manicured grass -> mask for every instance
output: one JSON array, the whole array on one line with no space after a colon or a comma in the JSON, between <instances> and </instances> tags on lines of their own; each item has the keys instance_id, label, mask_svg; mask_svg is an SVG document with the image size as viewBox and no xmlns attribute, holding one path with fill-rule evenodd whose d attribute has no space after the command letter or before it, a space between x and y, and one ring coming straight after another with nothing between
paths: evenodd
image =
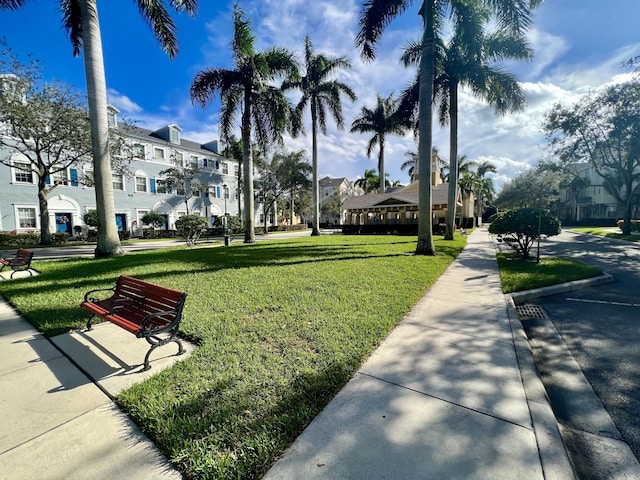
<instances>
[{"instance_id":1,"label":"manicured grass","mask_svg":"<svg viewBox=\"0 0 640 480\"><path fill-rule=\"evenodd\" d=\"M611 227L570 227L569 230L580 233L595 235L610 238L633 242L640 242L640 235L625 235L612 231Z\"/></svg>"},{"instance_id":2,"label":"manicured grass","mask_svg":"<svg viewBox=\"0 0 640 480\"><path fill-rule=\"evenodd\" d=\"M510 293L553 285L602 275L602 270L574 260L554 258L541 259L540 263L515 257L513 253L498 253L497 256L504 293Z\"/></svg>"},{"instance_id":3,"label":"manicured grass","mask_svg":"<svg viewBox=\"0 0 640 480\"><path fill-rule=\"evenodd\" d=\"M227 247L189 248L183 247L131 254L116 259L77 259L33 264L42 275L0 284L0 292L46 335L83 327L88 315L78 307L86 290L112 286L118 274L127 274L188 293L181 331L201 345L189 358L120 394L117 401L189 479L258 479L353 374L368 355L409 310L463 248L467 237L458 236L451 243L436 238L437 257L414 256L415 237L343 235L298 238Z\"/></svg>"}]
</instances>

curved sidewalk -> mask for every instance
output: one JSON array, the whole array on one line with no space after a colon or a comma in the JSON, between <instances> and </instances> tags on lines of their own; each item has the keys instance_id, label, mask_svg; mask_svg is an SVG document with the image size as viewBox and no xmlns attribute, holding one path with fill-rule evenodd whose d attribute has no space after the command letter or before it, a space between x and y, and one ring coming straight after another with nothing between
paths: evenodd
<instances>
[{"instance_id":1,"label":"curved sidewalk","mask_svg":"<svg viewBox=\"0 0 640 480\"><path fill-rule=\"evenodd\" d=\"M400 479L573 479L574 475L545 392L535 369L527 341L510 299L503 295L494 248L485 229L476 229L469 237L467 246L427 293L362 366L352 379L306 429L265 476L264 480L332 479L355 480Z\"/></svg>"}]
</instances>

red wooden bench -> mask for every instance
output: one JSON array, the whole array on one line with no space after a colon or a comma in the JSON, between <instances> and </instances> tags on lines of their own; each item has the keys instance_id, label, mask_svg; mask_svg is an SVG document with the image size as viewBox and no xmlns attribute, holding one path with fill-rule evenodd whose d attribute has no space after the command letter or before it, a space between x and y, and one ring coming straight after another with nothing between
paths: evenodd
<instances>
[{"instance_id":1,"label":"red wooden bench","mask_svg":"<svg viewBox=\"0 0 640 480\"><path fill-rule=\"evenodd\" d=\"M5 267L9 267L13 270L11 274L10 278L13 278L13 275L18 271L22 271L27 270L31 277L32 273L30 269L30 265L34 254L32 251L24 249L18 249L16 255L12 258L7 259L5 258L0 258L0 265L1 263L0 271L2 271Z\"/></svg>"},{"instance_id":2,"label":"red wooden bench","mask_svg":"<svg viewBox=\"0 0 640 480\"><path fill-rule=\"evenodd\" d=\"M177 335L185 300L187 294L143 281L129 276L119 276L115 286L109 289L98 289L87 292L81 305L92 314L87 323L87 330L92 330L92 322L95 317L99 317L120 327L140 338L144 338L151 346L145 357L143 371L150 369L149 358L154 349L171 342L177 343L179 348L177 355L183 354L185 350Z\"/></svg>"}]
</instances>

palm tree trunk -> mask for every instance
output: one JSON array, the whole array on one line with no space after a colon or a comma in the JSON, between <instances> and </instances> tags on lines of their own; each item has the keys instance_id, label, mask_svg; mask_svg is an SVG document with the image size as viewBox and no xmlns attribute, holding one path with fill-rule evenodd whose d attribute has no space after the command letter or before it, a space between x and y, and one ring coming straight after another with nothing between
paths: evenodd
<instances>
[{"instance_id":1,"label":"palm tree trunk","mask_svg":"<svg viewBox=\"0 0 640 480\"><path fill-rule=\"evenodd\" d=\"M245 102L242 121L243 162L244 198L244 222L245 236L244 243L255 243L255 238L254 219L255 215L254 211L253 180L253 161L252 156L250 112L251 105L250 96L248 89L245 96ZM266 230L267 220L265 217L265 232Z\"/></svg>"},{"instance_id":2,"label":"palm tree trunk","mask_svg":"<svg viewBox=\"0 0 640 480\"><path fill-rule=\"evenodd\" d=\"M432 226L432 194L431 177L432 167L431 163L432 131L432 107L434 72L435 41L434 34L434 0L425 0L422 10L423 19L425 27L423 34L420 67L419 102L419 143L418 147L419 163L418 171L420 176L418 209L419 213L418 236L415 254L420 255L435 255L435 248L433 243Z\"/></svg>"},{"instance_id":3,"label":"palm tree trunk","mask_svg":"<svg viewBox=\"0 0 640 480\"><path fill-rule=\"evenodd\" d=\"M317 118L316 103L313 98L311 102L312 140L312 195L313 213L312 236L320 235L319 226L319 189L318 166L317 143Z\"/></svg>"},{"instance_id":4,"label":"palm tree trunk","mask_svg":"<svg viewBox=\"0 0 640 480\"><path fill-rule=\"evenodd\" d=\"M458 179L458 158L457 149L458 127L458 110L457 81L452 80L450 87L450 101L449 105L450 117L450 158L449 175L448 198L445 240L454 240L455 221Z\"/></svg>"},{"instance_id":5,"label":"palm tree trunk","mask_svg":"<svg viewBox=\"0 0 640 480\"><path fill-rule=\"evenodd\" d=\"M120 256L124 254L119 238L115 217L113 183L109 150L109 138L107 112L106 87L100 30L97 8L95 0L79 0L81 13L84 60L92 139L96 203L98 219L97 245L95 251L95 257L107 257Z\"/></svg>"},{"instance_id":6,"label":"palm tree trunk","mask_svg":"<svg viewBox=\"0 0 640 480\"><path fill-rule=\"evenodd\" d=\"M380 133L379 140L379 157L378 161L379 179L379 183L380 193L385 193L385 179L384 158L384 154L385 142L384 135Z\"/></svg>"}]
</instances>

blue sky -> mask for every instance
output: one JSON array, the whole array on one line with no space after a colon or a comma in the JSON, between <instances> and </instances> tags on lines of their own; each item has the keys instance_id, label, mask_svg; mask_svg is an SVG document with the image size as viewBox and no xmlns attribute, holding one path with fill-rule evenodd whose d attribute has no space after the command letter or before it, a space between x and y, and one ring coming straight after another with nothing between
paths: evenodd
<instances>
[{"instance_id":1,"label":"blue sky","mask_svg":"<svg viewBox=\"0 0 640 480\"><path fill-rule=\"evenodd\" d=\"M497 187L523 169L536 163L545 153L541 123L544 116L556 102L570 103L586 92L628 78L628 71L621 67L622 61L640 54L640 35L637 28L640 6L639 0L547 0L536 12L529 39L536 52L532 62L509 65L508 69L517 75L527 95L528 105L524 112L499 118L486 105L463 90L460 97L459 153L477 161L491 161L498 169L493 181ZM98 0L109 101L140 126L153 129L175 122L183 129L183 138L205 142L218 138L218 104L214 103L206 110L192 104L189 97L189 86L196 72L209 67L230 67L231 12L233 3L222 0L202 0L197 18L175 15L181 54L172 61L159 48L150 30L139 16L134 2L125 0ZM384 96L402 90L413 78L414 72L403 68L398 60L404 41L418 39L420 23L417 13L418 1L390 25L382 37L376 61L363 63L354 43L362 0L238 0L252 22L258 50L284 45L302 55L304 36L309 34L317 52L349 57L354 67L338 76L359 94L356 103L344 102L346 131L338 131L330 120L328 135L319 137L319 170L321 176L357 178L368 168L376 168L377 160L365 158L368 136L348 133L349 126L363 105L374 107L377 92ZM47 68L45 76L73 84L84 92L84 72L82 59L72 57L71 46L62 28L58 1L31 0L21 11L0 11L0 34L18 55L33 54ZM390 138L385 153L385 165L391 179L407 183L407 173L399 171L406 151L417 151L412 135ZM448 160L448 130L435 125L434 144ZM287 138L286 148L311 151L310 137Z\"/></svg>"}]
</instances>

